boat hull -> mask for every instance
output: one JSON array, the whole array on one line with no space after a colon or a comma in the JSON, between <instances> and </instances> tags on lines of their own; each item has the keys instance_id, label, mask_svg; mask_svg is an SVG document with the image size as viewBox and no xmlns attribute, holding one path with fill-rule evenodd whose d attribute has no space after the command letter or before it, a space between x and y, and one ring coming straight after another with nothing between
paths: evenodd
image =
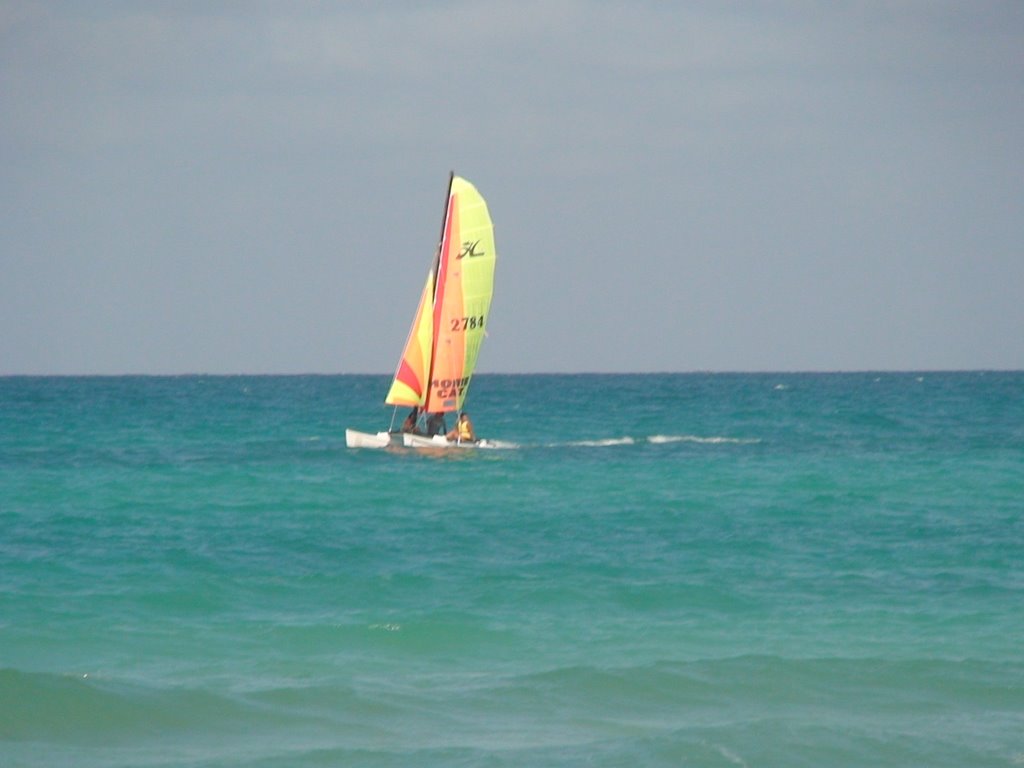
<instances>
[{"instance_id":1,"label":"boat hull","mask_svg":"<svg viewBox=\"0 0 1024 768\"><path fill-rule=\"evenodd\" d=\"M403 434L402 439L405 447L414 448L459 448L464 449L482 447L487 447L486 441L469 442L451 441L447 439L444 435L437 435L430 437L411 434Z\"/></svg>"},{"instance_id":2,"label":"boat hull","mask_svg":"<svg viewBox=\"0 0 1024 768\"><path fill-rule=\"evenodd\" d=\"M392 436L389 432L367 433L351 429L346 429L346 445L350 448L385 448L392 444ZM397 444L401 444L401 440L396 440Z\"/></svg>"}]
</instances>

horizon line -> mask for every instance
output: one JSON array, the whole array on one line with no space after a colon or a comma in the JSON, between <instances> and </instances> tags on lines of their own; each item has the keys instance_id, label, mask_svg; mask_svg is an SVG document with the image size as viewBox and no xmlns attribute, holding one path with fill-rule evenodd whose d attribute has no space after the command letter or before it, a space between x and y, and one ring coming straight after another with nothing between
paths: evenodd
<instances>
[{"instance_id":1,"label":"horizon line","mask_svg":"<svg viewBox=\"0 0 1024 768\"><path fill-rule=\"evenodd\" d=\"M938 374L961 373L1024 373L1024 368L983 367L979 368L915 368L781 369L701 369L679 370L623 371L608 370L507 372L499 371L477 372L473 376L653 376L676 375L831 375L854 374ZM13 378L174 378L197 377L220 378L247 377L307 377L360 376L375 377L394 376L393 372L320 372L316 371L296 372L210 372L192 371L155 373L147 372L88 373L0 373L0 379Z\"/></svg>"}]
</instances>

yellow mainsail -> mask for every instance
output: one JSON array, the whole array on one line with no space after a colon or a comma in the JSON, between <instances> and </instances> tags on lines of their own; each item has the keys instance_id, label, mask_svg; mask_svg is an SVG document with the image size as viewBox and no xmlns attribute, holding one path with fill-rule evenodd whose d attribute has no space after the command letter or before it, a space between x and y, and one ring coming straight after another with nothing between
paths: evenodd
<instances>
[{"instance_id":1,"label":"yellow mainsail","mask_svg":"<svg viewBox=\"0 0 1024 768\"><path fill-rule=\"evenodd\" d=\"M488 323L496 255L492 222L484 199L470 182L452 173L440 246L429 274L386 403L399 406L419 406L424 412L437 413L461 410L467 393Z\"/></svg>"}]
</instances>

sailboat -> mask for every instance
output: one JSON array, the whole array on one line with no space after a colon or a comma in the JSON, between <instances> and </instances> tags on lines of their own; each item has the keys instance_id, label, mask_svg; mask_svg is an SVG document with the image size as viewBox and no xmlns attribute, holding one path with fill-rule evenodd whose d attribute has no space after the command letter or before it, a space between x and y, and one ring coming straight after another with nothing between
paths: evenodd
<instances>
[{"instance_id":1,"label":"sailboat","mask_svg":"<svg viewBox=\"0 0 1024 768\"><path fill-rule=\"evenodd\" d=\"M422 434L432 431L428 425L445 424L445 414L462 411L488 323L496 255L492 224L485 200L471 183L453 172L450 176L440 241L425 283L385 404L394 406L394 415L402 407L415 408L416 431L412 432L395 431L393 414L390 429L373 434L346 428L346 446L381 448L393 445L413 447L449 445L444 435Z\"/></svg>"}]
</instances>

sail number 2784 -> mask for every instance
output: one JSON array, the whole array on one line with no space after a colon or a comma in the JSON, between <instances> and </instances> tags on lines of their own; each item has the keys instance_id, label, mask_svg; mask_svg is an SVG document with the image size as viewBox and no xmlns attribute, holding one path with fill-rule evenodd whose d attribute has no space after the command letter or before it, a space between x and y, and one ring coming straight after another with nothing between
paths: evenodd
<instances>
[{"instance_id":1,"label":"sail number 2784","mask_svg":"<svg viewBox=\"0 0 1024 768\"><path fill-rule=\"evenodd\" d=\"M475 330L484 326L484 315L479 316L450 318L451 332L457 332L469 330Z\"/></svg>"}]
</instances>

